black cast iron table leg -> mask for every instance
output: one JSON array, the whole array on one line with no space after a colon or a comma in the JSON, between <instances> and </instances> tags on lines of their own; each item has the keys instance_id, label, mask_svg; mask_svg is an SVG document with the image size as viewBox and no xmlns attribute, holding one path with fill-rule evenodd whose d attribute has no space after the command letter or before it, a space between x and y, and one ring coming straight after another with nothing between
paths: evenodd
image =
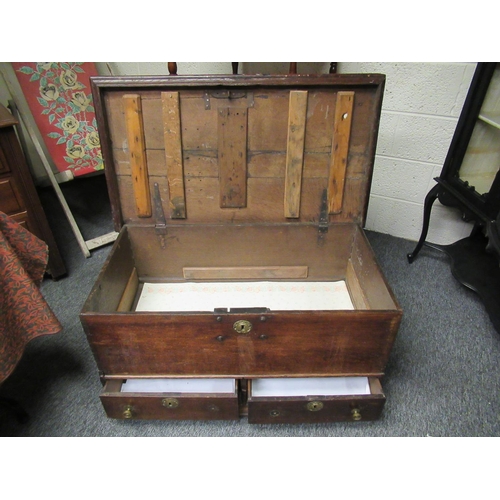
<instances>
[{"instance_id":1,"label":"black cast iron table leg","mask_svg":"<svg viewBox=\"0 0 500 500\"><path fill-rule=\"evenodd\" d=\"M412 263L417 256L421 249L425 241L428 231L431 212L432 207L435 200L437 199L440 187L439 183L430 190L425 199L424 204L423 226L420 238L415 248L411 253L407 254L407 256L409 263Z\"/></svg>"}]
</instances>

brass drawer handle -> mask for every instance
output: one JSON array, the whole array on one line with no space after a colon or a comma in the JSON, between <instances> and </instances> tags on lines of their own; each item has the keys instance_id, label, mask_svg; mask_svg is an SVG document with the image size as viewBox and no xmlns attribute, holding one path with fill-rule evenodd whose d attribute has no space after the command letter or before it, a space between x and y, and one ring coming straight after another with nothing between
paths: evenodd
<instances>
[{"instance_id":1,"label":"brass drawer handle","mask_svg":"<svg viewBox=\"0 0 500 500\"><path fill-rule=\"evenodd\" d=\"M125 419L129 419L132 418L133 414L132 412L132 408L129 404L128 406L126 406L123 412L123 416Z\"/></svg>"},{"instance_id":2,"label":"brass drawer handle","mask_svg":"<svg viewBox=\"0 0 500 500\"><path fill-rule=\"evenodd\" d=\"M362 417L359 409L355 408L351 410L351 412L353 420L358 421L362 419Z\"/></svg>"},{"instance_id":3,"label":"brass drawer handle","mask_svg":"<svg viewBox=\"0 0 500 500\"><path fill-rule=\"evenodd\" d=\"M178 407L179 405L179 401L175 398L166 398L162 400L162 405L167 408L173 409Z\"/></svg>"},{"instance_id":4,"label":"brass drawer handle","mask_svg":"<svg viewBox=\"0 0 500 500\"><path fill-rule=\"evenodd\" d=\"M312 401L307 404L307 409L310 411L320 411L323 407L323 403L320 401Z\"/></svg>"}]
</instances>

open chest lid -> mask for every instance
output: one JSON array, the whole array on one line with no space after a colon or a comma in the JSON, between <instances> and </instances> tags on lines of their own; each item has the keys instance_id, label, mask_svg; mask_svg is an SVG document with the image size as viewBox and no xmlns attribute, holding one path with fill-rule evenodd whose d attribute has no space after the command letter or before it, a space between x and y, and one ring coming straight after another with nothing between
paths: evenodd
<instances>
[{"instance_id":1,"label":"open chest lid","mask_svg":"<svg viewBox=\"0 0 500 500\"><path fill-rule=\"evenodd\" d=\"M372 173L385 79L385 75L367 75L331 74L327 75L257 76L235 75L231 76L95 77L91 80L106 175L116 230L124 224L167 225L171 224L250 223L291 223L322 224L351 222L364 226Z\"/></svg>"}]
</instances>

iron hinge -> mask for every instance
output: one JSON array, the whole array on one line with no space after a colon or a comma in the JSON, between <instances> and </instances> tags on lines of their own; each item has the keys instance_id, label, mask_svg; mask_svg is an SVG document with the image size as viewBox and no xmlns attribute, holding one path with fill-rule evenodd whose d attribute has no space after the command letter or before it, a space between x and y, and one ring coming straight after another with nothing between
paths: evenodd
<instances>
[{"instance_id":1,"label":"iron hinge","mask_svg":"<svg viewBox=\"0 0 500 500\"><path fill-rule=\"evenodd\" d=\"M160 245L162 249L166 249L166 242L165 237L167 233L167 228L166 221L163 209L159 187L158 183L154 183L154 194L153 199L155 211L155 217L156 221L155 226L155 233L157 234L160 241Z\"/></svg>"},{"instance_id":2,"label":"iron hinge","mask_svg":"<svg viewBox=\"0 0 500 500\"><path fill-rule=\"evenodd\" d=\"M320 237L328 232L329 217L328 210L328 202L327 189L323 190L321 202L319 219L318 226L319 235Z\"/></svg>"}]
</instances>

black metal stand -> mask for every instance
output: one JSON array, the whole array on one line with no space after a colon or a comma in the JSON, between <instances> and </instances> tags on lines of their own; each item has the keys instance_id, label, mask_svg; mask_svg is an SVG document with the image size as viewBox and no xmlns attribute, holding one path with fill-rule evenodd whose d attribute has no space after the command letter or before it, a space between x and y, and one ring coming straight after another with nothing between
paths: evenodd
<instances>
[{"instance_id":1,"label":"black metal stand","mask_svg":"<svg viewBox=\"0 0 500 500\"><path fill-rule=\"evenodd\" d=\"M406 256L411 264L424 245L446 253L451 259L452 274L459 282L479 294L496 329L500 334L500 172L498 171L489 192L483 194L476 192L475 188L460 178L460 169L463 161L491 81L497 69L497 63L478 63L472 82L440 175L436 180L437 184L430 190L425 199L422 232L414 250ZM437 198L445 206L458 208L461 212L463 220L475 222L474 229L469 237L450 245L437 245L424 242L427 236L432 206Z\"/></svg>"},{"instance_id":2,"label":"black metal stand","mask_svg":"<svg viewBox=\"0 0 500 500\"><path fill-rule=\"evenodd\" d=\"M434 201L438 198L439 190L439 185L436 185L427 195L424 202L424 209L423 226L420 238L413 252L407 254L408 261L412 263L420 251L425 241L428 231L430 219L431 211Z\"/></svg>"}]
</instances>

